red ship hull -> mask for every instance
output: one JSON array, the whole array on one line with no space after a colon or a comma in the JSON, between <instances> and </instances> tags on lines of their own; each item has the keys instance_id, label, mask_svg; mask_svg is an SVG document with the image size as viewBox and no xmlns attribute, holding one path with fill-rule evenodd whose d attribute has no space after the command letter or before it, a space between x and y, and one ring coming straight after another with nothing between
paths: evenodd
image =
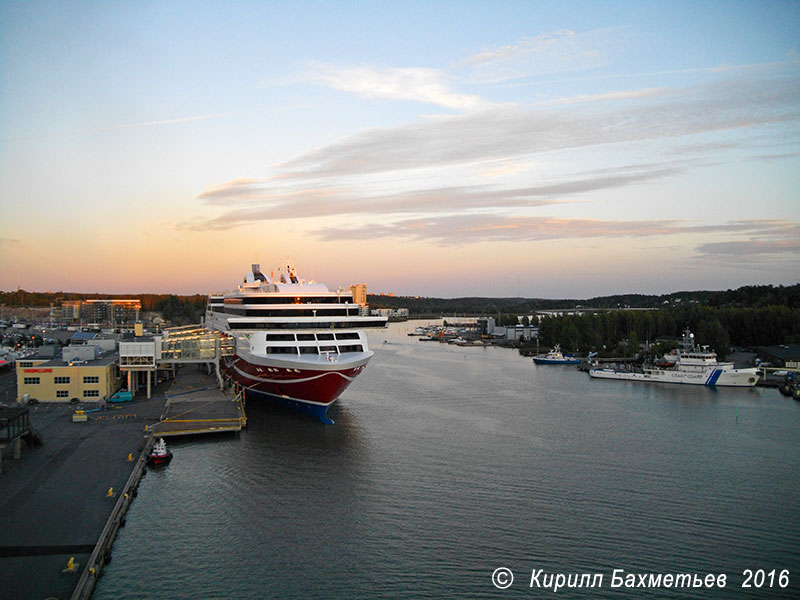
<instances>
[{"instance_id":1,"label":"red ship hull","mask_svg":"<svg viewBox=\"0 0 800 600\"><path fill-rule=\"evenodd\" d=\"M327 410L339 397L361 371L365 367L361 366L320 370L320 369L273 367L253 364L238 356L223 365L229 376L239 385L247 389L247 394L256 393L276 403L319 418L324 422L331 422L326 416Z\"/></svg>"}]
</instances>

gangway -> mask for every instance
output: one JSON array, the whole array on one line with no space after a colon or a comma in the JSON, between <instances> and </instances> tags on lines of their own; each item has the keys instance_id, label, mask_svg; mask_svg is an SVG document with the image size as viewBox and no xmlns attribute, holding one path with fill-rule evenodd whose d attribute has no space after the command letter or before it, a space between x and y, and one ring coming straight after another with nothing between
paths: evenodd
<instances>
[{"instance_id":1,"label":"gangway","mask_svg":"<svg viewBox=\"0 0 800 600\"><path fill-rule=\"evenodd\" d=\"M145 372L147 376L147 398L151 393L151 375L160 369L174 369L176 365L193 363L213 365L220 388L225 387L220 368L221 357L232 355L235 350L235 339L220 332L209 330L200 325L190 325L165 329L161 335L150 338L138 338L134 341L122 341L119 346L120 358L119 365L120 371L128 373L128 389L132 391L132 376L139 372Z\"/></svg>"}]
</instances>

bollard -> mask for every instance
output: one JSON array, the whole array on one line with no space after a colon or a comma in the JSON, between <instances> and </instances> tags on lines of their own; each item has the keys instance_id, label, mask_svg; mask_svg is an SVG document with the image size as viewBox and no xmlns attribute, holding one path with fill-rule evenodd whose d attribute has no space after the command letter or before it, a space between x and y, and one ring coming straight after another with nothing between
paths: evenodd
<instances>
[{"instance_id":1,"label":"bollard","mask_svg":"<svg viewBox=\"0 0 800 600\"><path fill-rule=\"evenodd\" d=\"M79 565L75 563L75 559L73 555L69 560L65 569L62 570L62 573L72 573L76 571Z\"/></svg>"},{"instance_id":2,"label":"bollard","mask_svg":"<svg viewBox=\"0 0 800 600\"><path fill-rule=\"evenodd\" d=\"M110 487L108 490L106 498L107 497L112 498L116 496L116 494L114 491L113 487Z\"/></svg>"}]
</instances>

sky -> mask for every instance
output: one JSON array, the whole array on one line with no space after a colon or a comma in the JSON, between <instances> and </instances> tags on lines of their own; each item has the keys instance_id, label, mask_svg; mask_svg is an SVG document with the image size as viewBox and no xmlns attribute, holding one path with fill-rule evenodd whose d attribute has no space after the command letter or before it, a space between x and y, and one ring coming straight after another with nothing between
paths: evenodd
<instances>
[{"instance_id":1,"label":"sky","mask_svg":"<svg viewBox=\"0 0 800 600\"><path fill-rule=\"evenodd\" d=\"M365 282L369 292L401 295L578 298L621 293L661 293L800 283L800 1L465 2L121 2L0 1L0 290L205 293L234 288L254 262L269 270L291 261L301 276L336 287Z\"/></svg>"}]
</instances>

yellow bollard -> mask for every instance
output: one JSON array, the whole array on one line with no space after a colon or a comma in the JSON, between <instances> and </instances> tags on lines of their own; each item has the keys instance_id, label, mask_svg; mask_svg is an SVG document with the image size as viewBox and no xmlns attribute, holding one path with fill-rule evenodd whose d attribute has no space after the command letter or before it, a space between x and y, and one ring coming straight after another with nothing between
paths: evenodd
<instances>
[{"instance_id":1,"label":"yellow bollard","mask_svg":"<svg viewBox=\"0 0 800 600\"><path fill-rule=\"evenodd\" d=\"M107 497L113 497L116 495L114 491L113 487L108 488Z\"/></svg>"},{"instance_id":2,"label":"yellow bollard","mask_svg":"<svg viewBox=\"0 0 800 600\"><path fill-rule=\"evenodd\" d=\"M133 461L133 457L132 453L129 453L127 460L128 462L132 462Z\"/></svg>"},{"instance_id":3,"label":"yellow bollard","mask_svg":"<svg viewBox=\"0 0 800 600\"><path fill-rule=\"evenodd\" d=\"M73 555L69 560L65 569L62 570L62 573L71 573L76 571L78 566L79 565L75 563L75 559Z\"/></svg>"}]
</instances>

